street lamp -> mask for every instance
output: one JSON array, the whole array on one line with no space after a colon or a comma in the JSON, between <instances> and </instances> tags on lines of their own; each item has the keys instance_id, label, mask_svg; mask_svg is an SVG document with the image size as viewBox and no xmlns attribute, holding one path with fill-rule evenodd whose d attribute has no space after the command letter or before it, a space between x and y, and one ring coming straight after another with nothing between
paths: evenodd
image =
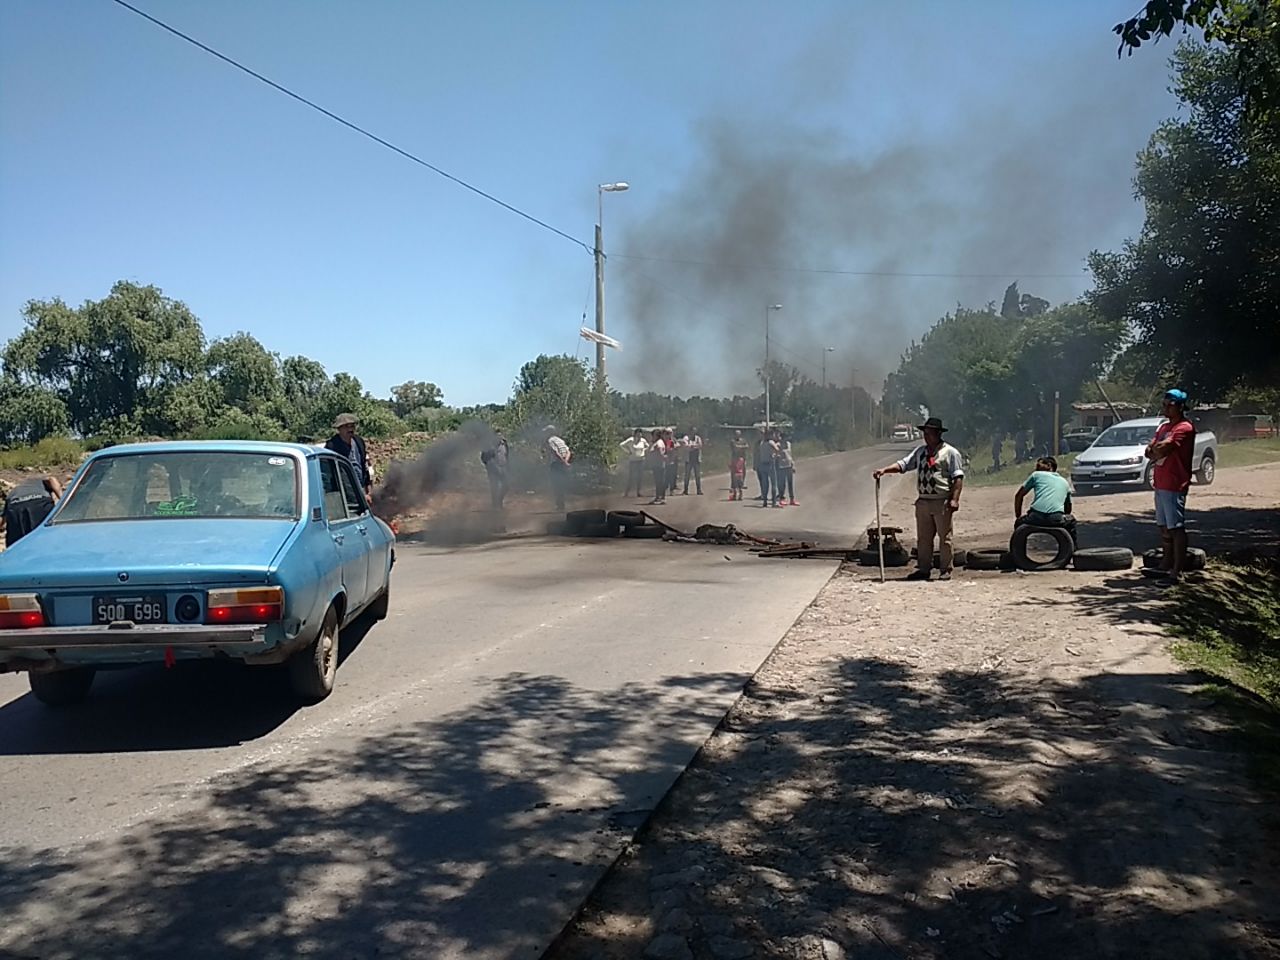
<instances>
[{"instance_id":1,"label":"street lamp","mask_svg":"<svg viewBox=\"0 0 1280 960\"><path fill-rule=\"evenodd\" d=\"M766 405L765 416L766 431L772 426L771 415L771 387L770 364L770 337L769 330L771 313L782 309L782 304L774 304L765 306L765 401Z\"/></svg>"},{"instance_id":2,"label":"street lamp","mask_svg":"<svg viewBox=\"0 0 1280 960\"><path fill-rule=\"evenodd\" d=\"M824 348L822 359L822 386L825 391L826 384L826 366L827 354L834 352L835 348L830 346Z\"/></svg>"},{"instance_id":3,"label":"street lamp","mask_svg":"<svg viewBox=\"0 0 1280 960\"><path fill-rule=\"evenodd\" d=\"M598 219L595 229L595 240L594 251L596 282L596 330L602 337L605 333L604 282L604 258L602 237L603 211L603 192L623 192L629 189L628 182L616 182L598 185ZM605 381L605 346L603 342L596 342L596 372L598 385L603 389Z\"/></svg>"}]
</instances>

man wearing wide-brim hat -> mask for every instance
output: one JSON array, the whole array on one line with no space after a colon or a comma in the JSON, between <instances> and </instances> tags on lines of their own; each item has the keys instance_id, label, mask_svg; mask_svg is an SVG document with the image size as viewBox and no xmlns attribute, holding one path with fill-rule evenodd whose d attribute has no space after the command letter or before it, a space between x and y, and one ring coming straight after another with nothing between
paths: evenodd
<instances>
[{"instance_id":1,"label":"man wearing wide-brim hat","mask_svg":"<svg viewBox=\"0 0 1280 960\"><path fill-rule=\"evenodd\" d=\"M334 419L333 426L336 432L325 444L326 448L349 460L367 499L371 495L372 473L365 440L356 433L360 420L352 413L341 413Z\"/></svg>"},{"instance_id":2,"label":"man wearing wide-brim hat","mask_svg":"<svg viewBox=\"0 0 1280 960\"><path fill-rule=\"evenodd\" d=\"M930 578L935 536L939 542L940 580L950 580L953 566L952 533L952 516L959 508L964 473L961 453L942 439L946 429L939 417L930 417L919 427L925 441L907 457L887 467L875 470L872 475L877 479L886 474L903 473L914 469L916 473L918 497L915 506L917 529L917 569L906 579L926 581Z\"/></svg>"}]
</instances>

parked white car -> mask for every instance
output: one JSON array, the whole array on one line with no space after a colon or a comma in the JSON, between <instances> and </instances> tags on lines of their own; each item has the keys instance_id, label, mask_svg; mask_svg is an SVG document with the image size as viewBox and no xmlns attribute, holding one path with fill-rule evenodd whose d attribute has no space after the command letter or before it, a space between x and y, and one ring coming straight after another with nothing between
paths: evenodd
<instances>
[{"instance_id":1,"label":"parked white car","mask_svg":"<svg viewBox=\"0 0 1280 960\"><path fill-rule=\"evenodd\" d=\"M1139 488L1151 485L1153 464L1145 458L1145 449L1154 436L1157 427L1166 421L1161 416L1120 422L1109 427L1072 463L1070 475L1075 489L1082 494L1112 489ZM1197 431L1192 464L1196 482L1203 485L1211 484L1215 473L1217 452L1215 435L1210 431Z\"/></svg>"}]
</instances>

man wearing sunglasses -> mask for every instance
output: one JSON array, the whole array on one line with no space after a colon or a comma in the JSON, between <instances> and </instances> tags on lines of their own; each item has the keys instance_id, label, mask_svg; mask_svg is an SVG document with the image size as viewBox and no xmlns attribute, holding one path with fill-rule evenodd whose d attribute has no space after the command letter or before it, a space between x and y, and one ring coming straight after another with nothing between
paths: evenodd
<instances>
[{"instance_id":1,"label":"man wearing sunglasses","mask_svg":"<svg viewBox=\"0 0 1280 960\"><path fill-rule=\"evenodd\" d=\"M1160 424L1145 452L1146 457L1153 462L1153 485L1155 489L1155 509L1162 542L1162 568L1173 582L1180 580L1185 568L1187 550L1186 515L1186 498L1191 479L1196 431L1194 425L1184 416L1188 396L1182 389L1170 389L1164 395L1161 410L1166 422Z\"/></svg>"}]
</instances>

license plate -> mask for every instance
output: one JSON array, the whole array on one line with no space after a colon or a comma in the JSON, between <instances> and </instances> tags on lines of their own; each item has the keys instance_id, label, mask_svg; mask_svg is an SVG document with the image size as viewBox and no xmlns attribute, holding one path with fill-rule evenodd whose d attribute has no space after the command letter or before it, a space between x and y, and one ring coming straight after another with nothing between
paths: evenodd
<instances>
[{"instance_id":1,"label":"license plate","mask_svg":"<svg viewBox=\"0 0 1280 960\"><path fill-rule=\"evenodd\" d=\"M160 623L167 622L165 597L161 596L113 596L111 597L94 597L92 603L92 623L97 624L109 624L115 622L131 622L139 624Z\"/></svg>"},{"instance_id":2,"label":"license plate","mask_svg":"<svg viewBox=\"0 0 1280 960\"><path fill-rule=\"evenodd\" d=\"M1090 477L1096 479L1103 479L1106 475L1104 471L1097 470L1091 472Z\"/></svg>"}]
</instances>

